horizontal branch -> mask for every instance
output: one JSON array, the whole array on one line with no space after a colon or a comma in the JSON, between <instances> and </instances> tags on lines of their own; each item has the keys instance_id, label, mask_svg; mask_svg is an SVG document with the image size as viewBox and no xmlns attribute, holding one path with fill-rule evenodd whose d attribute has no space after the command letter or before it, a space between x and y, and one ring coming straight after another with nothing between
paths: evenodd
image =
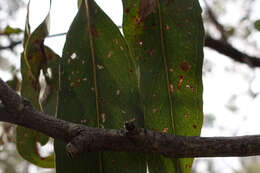
<instances>
[{"instance_id":1,"label":"horizontal branch","mask_svg":"<svg viewBox=\"0 0 260 173\"><path fill-rule=\"evenodd\" d=\"M30 103L20 96L5 83L0 78L0 99L2 102L0 105L0 121L12 123L36 130L56 139L63 141L67 143L67 152L72 158L82 152L99 151L132 152L141 152L162 154L171 157L219 157L242 156L247 156L260 155L260 136L223 137L204 137L192 136L188 137L184 136L173 136L169 134L158 132L136 127L134 122L126 122L124 130L114 129L93 128L86 126L69 122L55 118L39 111L30 105Z\"/></svg>"},{"instance_id":2,"label":"horizontal branch","mask_svg":"<svg viewBox=\"0 0 260 173\"><path fill-rule=\"evenodd\" d=\"M213 37L207 36L205 38L205 46L215 50L222 54L223 54L238 62L247 64L248 65L251 67L255 68L256 67L260 67L260 58L252 56L250 56L238 50L231 45L222 41L211 38Z\"/></svg>"}]
</instances>

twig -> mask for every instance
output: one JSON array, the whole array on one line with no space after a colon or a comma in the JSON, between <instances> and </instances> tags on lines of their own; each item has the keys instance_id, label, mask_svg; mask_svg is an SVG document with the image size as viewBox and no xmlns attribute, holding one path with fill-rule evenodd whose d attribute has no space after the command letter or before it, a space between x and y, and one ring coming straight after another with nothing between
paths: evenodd
<instances>
[{"instance_id":1,"label":"twig","mask_svg":"<svg viewBox=\"0 0 260 173\"><path fill-rule=\"evenodd\" d=\"M209 6L206 0L204 0L204 2L206 6L206 12L208 16L211 21L215 26L218 31L220 32L221 36L221 40L222 42L226 42L227 41L226 32L226 31L223 25L219 23L219 22L216 17L216 16Z\"/></svg>"},{"instance_id":2,"label":"twig","mask_svg":"<svg viewBox=\"0 0 260 173\"><path fill-rule=\"evenodd\" d=\"M14 50L12 49L23 42L21 41L13 41L7 46L0 46L0 50L9 49Z\"/></svg>"},{"instance_id":3,"label":"twig","mask_svg":"<svg viewBox=\"0 0 260 173\"><path fill-rule=\"evenodd\" d=\"M260 67L260 58L252 56L250 56L238 50L231 45L222 41L211 38L213 37L207 36L205 38L205 46L213 49L219 52L220 53L225 55L238 62L247 64L249 66L253 68L258 67Z\"/></svg>"}]
</instances>

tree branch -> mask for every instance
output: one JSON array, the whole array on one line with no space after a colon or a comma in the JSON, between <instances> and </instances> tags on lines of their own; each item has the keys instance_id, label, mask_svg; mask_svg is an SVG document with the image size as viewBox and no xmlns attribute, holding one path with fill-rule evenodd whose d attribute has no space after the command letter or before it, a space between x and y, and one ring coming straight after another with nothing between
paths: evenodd
<instances>
[{"instance_id":1,"label":"tree branch","mask_svg":"<svg viewBox=\"0 0 260 173\"><path fill-rule=\"evenodd\" d=\"M12 49L23 42L21 41L13 41L7 46L0 46L0 50L9 49L14 50Z\"/></svg>"},{"instance_id":2,"label":"tree branch","mask_svg":"<svg viewBox=\"0 0 260 173\"><path fill-rule=\"evenodd\" d=\"M204 137L192 136L188 137L182 136L173 136L168 134L135 127L134 122L125 122L125 130L113 129L93 128L82 125L60 120L39 111L30 105L30 103L20 96L5 83L0 78L0 99L2 102L0 105L0 121L12 123L36 130L54 138L68 143L66 148L69 155L73 157L82 152L96 151L135 152L142 152L162 154L171 157L219 157L242 156L247 156L260 155L260 136L221 137Z\"/></svg>"},{"instance_id":3,"label":"tree branch","mask_svg":"<svg viewBox=\"0 0 260 173\"><path fill-rule=\"evenodd\" d=\"M220 53L225 55L238 62L247 64L249 66L253 68L258 67L260 67L260 58L254 57L255 56L250 56L238 50L231 45L227 43L221 42L223 41L216 40L209 36L206 36L205 39L205 46L213 49L219 52Z\"/></svg>"}]
</instances>

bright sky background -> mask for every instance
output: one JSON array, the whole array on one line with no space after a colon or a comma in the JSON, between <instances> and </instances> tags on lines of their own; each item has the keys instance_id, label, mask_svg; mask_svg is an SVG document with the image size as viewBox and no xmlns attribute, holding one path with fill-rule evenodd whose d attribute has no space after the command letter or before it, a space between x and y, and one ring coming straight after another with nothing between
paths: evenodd
<instances>
[{"instance_id":1,"label":"bright sky background","mask_svg":"<svg viewBox=\"0 0 260 173\"><path fill-rule=\"evenodd\" d=\"M204 128L202 131L202 136L224 136L239 135L260 134L260 109L259 111L260 95L253 100L247 94L250 80L253 81L252 86L252 90L256 92L260 92L260 69L253 70L245 65L237 63L233 63L233 61L209 49L205 48L205 59L209 60L212 67L212 72L207 73L207 71L203 77L204 87L204 114L214 114L215 119L213 128ZM53 0L52 4L51 19L51 26L50 35L54 34L67 32L68 29L77 11L77 0L69 0L61 1ZM45 17L48 11L49 3L48 1L41 1L31 0L30 17L30 22L32 30L36 28L42 21ZM117 25L121 25L122 19L122 9L121 0L96 0L96 1ZM219 164L219 172L224 173L230 173L231 169L226 166L227 164L237 168L239 165L235 158L215 158L214 160ZM48 38L45 43L61 55L65 39L65 36L60 37ZM16 19L10 26L24 28L24 26L26 11L21 9ZM227 109L227 104L231 98L232 95L238 95L238 97L233 101L238 108L238 112L233 112ZM233 13L220 19L222 23L232 23L235 25L237 21ZM246 49L246 46L240 42L235 41L232 40L235 46L237 46L242 51ZM237 6L230 5L230 10L237 14L238 12ZM254 35L254 38L248 38L260 40L260 31ZM258 13L253 13L255 19L260 19L260 14ZM204 168L202 164L198 169L203 173ZM260 56L260 51L259 53L252 51L248 48L250 52ZM254 7L256 12L260 5L260 3ZM260 47L260 43L258 42L258 47Z\"/></svg>"}]
</instances>

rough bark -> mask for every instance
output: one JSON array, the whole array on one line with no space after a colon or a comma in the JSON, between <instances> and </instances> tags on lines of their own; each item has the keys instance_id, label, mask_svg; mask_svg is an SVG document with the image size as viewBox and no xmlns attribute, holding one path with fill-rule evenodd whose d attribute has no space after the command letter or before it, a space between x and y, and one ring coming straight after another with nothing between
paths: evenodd
<instances>
[{"instance_id":1,"label":"rough bark","mask_svg":"<svg viewBox=\"0 0 260 173\"><path fill-rule=\"evenodd\" d=\"M3 81L0 78L0 99L3 103L0 103L0 121L7 122L19 125L39 131L49 136L67 143L67 152L72 158L82 152L97 151L111 151L120 152L124 151L129 152L150 152L172 157L219 157L242 156L247 156L260 155L260 135L251 136L229 137L204 137L192 136L188 137L184 136L174 136L164 133L158 132L136 127L134 122L125 122L125 129L111 129L93 128L69 122L55 118L39 111L32 107L30 103L20 96Z\"/></svg>"}]
</instances>

